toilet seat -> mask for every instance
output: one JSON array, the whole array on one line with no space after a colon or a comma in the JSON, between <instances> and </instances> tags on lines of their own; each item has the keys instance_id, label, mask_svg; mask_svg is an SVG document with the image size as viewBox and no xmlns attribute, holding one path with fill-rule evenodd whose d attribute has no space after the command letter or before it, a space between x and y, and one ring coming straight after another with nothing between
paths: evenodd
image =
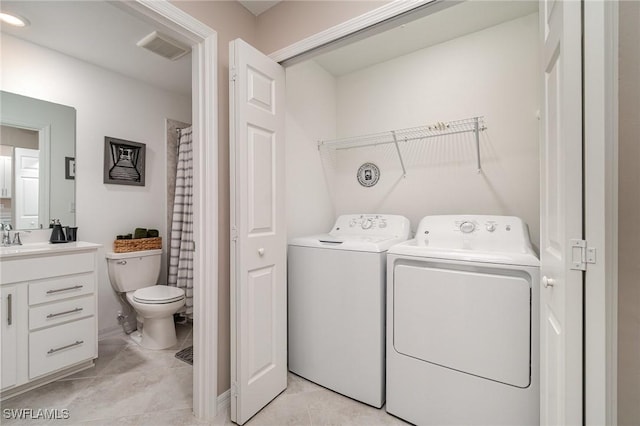
<instances>
[{"instance_id":1,"label":"toilet seat","mask_svg":"<svg viewBox=\"0 0 640 426\"><path fill-rule=\"evenodd\" d=\"M146 304L166 304L175 302L184 299L185 295L184 290L179 288L165 285L155 285L136 290L133 294L133 300L136 302Z\"/></svg>"}]
</instances>

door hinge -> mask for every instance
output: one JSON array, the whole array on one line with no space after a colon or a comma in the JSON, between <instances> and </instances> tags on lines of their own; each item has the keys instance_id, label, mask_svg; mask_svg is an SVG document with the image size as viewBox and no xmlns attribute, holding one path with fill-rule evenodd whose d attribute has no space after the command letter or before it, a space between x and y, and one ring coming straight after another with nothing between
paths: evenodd
<instances>
[{"instance_id":1,"label":"door hinge","mask_svg":"<svg viewBox=\"0 0 640 426\"><path fill-rule=\"evenodd\" d=\"M237 78L237 75L235 67L231 67L229 73L230 77L230 81L234 81L235 82Z\"/></svg>"},{"instance_id":2,"label":"door hinge","mask_svg":"<svg viewBox=\"0 0 640 426\"><path fill-rule=\"evenodd\" d=\"M231 384L231 397L237 397L239 394L237 385L235 382Z\"/></svg>"},{"instance_id":3,"label":"door hinge","mask_svg":"<svg viewBox=\"0 0 640 426\"><path fill-rule=\"evenodd\" d=\"M232 225L230 233L230 237L232 242L236 242L238 238L237 229L234 225L233 227Z\"/></svg>"},{"instance_id":4,"label":"door hinge","mask_svg":"<svg viewBox=\"0 0 640 426\"><path fill-rule=\"evenodd\" d=\"M586 240L574 239L570 239L571 247L571 270L579 270L586 271L587 264L596 264L596 248L588 247Z\"/></svg>"}]
</instances>

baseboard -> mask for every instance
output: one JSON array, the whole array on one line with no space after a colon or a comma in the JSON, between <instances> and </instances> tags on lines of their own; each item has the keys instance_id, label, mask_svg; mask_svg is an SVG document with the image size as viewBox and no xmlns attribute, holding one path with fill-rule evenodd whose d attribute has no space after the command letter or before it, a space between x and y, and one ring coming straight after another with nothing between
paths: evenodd
<instances>
[{"instance_id":1,"label":"baseboard","mask_svg":"<svg viewBox=\"0 0 640 426\"><path fill-rule=\"evenodd\" d=\"M65 368L56 372L46 375L38 379L33 380L27 383L17 386L14 388L10 388L0 392L0 402L18 395L55 381L60 380L66 377L95 366L94 359L91 360L85 361L71 367Z\"/></svg>"},{"instance_id":2,"label":"baseboard","mask_svg":"<svg viewBox=\"0 0 640 426\"><path fill-rule=\"evenodd\" d=\"M230 406L230 389L229 389L217 397L217 413L221 412L225 409Z\"/></svg>"}]
</instances>

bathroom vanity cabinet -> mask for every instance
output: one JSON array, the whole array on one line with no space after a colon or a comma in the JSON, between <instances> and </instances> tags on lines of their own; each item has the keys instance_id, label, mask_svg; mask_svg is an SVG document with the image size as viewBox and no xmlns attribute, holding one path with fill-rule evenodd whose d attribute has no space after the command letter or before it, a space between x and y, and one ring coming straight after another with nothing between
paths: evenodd
<instances>
[{"instance_id":1,"label":"bathroom vanity cabinet","mask_svg":"<svg viewBox=\"0 0 640 426\"><path fill-rule=\"evenodd\" d=\"M97 250L100 245L82 242L61 244L40 243L0 248L0 286L2 301L0 305L1 331L1 368L0 387L2 400L9 397L92 366L97 355Z\"/></svg>"}]
</instances>

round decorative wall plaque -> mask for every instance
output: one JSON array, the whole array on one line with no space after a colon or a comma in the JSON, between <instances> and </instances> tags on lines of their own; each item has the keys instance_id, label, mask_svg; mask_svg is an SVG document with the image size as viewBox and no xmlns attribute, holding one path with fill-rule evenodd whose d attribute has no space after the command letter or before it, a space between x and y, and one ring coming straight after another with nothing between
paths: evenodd
<instances>
[{"instance_id":1,"label":"round decorative wall plaque","mask_svg":"<svg viewBox=\"0 0 640 426\"><path fill-rule=\"evenodd\" d=\"M377 184L379 180L380 174L380 170L375 164L371 163L363 163L359 168L357 174L357 179L360 184L365 187L371 187Z\"/></svg>"}]
</instances>

